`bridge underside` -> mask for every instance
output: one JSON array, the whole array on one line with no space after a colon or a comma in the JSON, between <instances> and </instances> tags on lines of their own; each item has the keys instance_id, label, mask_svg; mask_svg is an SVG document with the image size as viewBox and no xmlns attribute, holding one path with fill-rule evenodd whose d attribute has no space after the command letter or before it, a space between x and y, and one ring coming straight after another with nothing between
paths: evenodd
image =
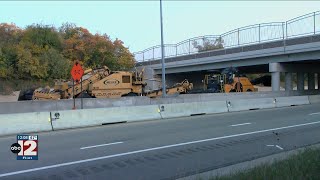
<instances>
[{"instance_id":1,"label":"bridge underside","mask_svg":"<svg viewBox=\"0 0 320 180\"><path fill-rule=\"evenodd\" d=\"M204 75L214 70L221 70L228 67L237 67L242 74L252 74L269 73L272 77L272 91L279 91L281 84L288 92L297 86L297 90L301 91L305 89L305 81L309 89L313 90L319 84L320 62L320 35L314 35L303 37L290 39L286 40L248 46L239 47L235 48L218 50L176 57L166 58L166 74L167 86L170 86L185 79L187 79L197 87L201 86ZM154 89L161 88L161 65L160 60L154 60L136 64L141 67L146 67L147 82L150 89Z\"/></svg>"},{"instance_id":2,"label":"bridge underside","mask_svg":"<svg viewBox=\"0 0 320 180\"><path fill-rule=\"evenodd\" d=\"M308 90L312 90L319 89L320 79L320 60L305 60L307 61L285 62L264 64L248 66L238 66L239 72L242 74L269 74L272 78L271 82L273 91L280 91L280 87L282 84L286 91L291 91L295 89L299 91ZM202 80L203 80L205 74L208 74L213 72L220 71L225 68L213 68L209 70L194 71L173 73L166 74L166 82L167 86L171 86L186 79L193 83L195 88L202 88L203 86ZM158 74L154 74L154 79L158 79L158 81L153 81L150 86L149 82L149 89L156 89L161 87L161 73L154 71Z\"/></svg>"}]
</instances>

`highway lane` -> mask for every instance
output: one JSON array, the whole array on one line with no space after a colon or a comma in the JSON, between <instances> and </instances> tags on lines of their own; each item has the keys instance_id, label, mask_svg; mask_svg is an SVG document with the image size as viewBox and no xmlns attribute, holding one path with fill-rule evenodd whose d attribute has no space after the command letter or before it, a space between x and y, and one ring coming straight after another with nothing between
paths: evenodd
<instances>
[{"instance_id":1,"label":"highway lane","mask_svg":"<svg viewBox=\"0 0 320 180\"><path fill-rule=\"evenodd\" d=\"M113 179L158 179L179 177L190 174L228 165L234 163L283 151L275 146L277 145L286 150L292 149L310 144L319 143L320 137L320 105L308 105L295 107L252 111L180 118L166 120L125 124L43 133L39 133L39 161L15 161L15 155L9 152L9 147L15 140L14 136L0 138L1 145L0 150L0 177L6 173L59 164L58 167L42 170L2 177L10 179L18 179L26 176L30 177L68 179L68 177L83 178L81 177L94 178L109 177ZM88 159L93 161L77 163L70 165L61 166L61 163L74 162ZM191 142L205 139L208 141L200 142ZM286 127L281 129L271 130L280 127ZM84 149L83 147L98 146ZM231 135L238 135L233 137L227 137ZM91 160L97 157L101 159ZM261 130L269 130L264 132Z\"/></svg>"}]
</instances>

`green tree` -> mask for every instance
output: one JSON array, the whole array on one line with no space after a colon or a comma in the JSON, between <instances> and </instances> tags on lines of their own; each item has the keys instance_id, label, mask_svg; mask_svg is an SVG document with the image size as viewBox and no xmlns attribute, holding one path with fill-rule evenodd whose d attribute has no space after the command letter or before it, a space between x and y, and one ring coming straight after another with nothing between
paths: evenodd
<instances>
[{"instance_id":1,"label":"green tree","mask_svg":"<svg viewBox=\"0 0 320 180\"><path fill-rule=\"evenodd\" d=\"M40 58L42 62L48 62L48 71L47 71L49 80L50 79L68 79L70 76L71 65L69 61L63 57L64 56L57 51L58 50L53 49L49 49L49 50L41 55Z\"/></svg>"},{"instance_id":2,"label":"green tree","mask_svg":"<svg viewBox=\"0 0 320 180\"><path fill-rule=\"evenodd\" d=\"M198 52L211 51L209 50L223 49L224 47L224 42L222 38L220 37L213 40L209 40L208 38L204 37L202 39L202 45L201 45L196 41L194 40L192 44L194 48L198 49Z\"/></svg>"}]
</instances>

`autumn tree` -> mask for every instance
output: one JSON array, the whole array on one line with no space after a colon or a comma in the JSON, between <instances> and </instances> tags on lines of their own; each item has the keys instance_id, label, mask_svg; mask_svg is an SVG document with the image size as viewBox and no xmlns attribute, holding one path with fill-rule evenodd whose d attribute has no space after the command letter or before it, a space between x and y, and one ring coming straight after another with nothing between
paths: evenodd
<instances>
[{"instance_id":1,"label":"autumn tree","mask_svg":"<svg viewBox=\"0 0 320 180\"><path fill-rule=\"evenodd\" d=\"M108 35L104 34L92 34L85 28L77 26L71 23L66 23L57 29L51 26L39 24L34 24L22 29L13 24L2 23L0 26L0 79L8 79L43 80L47 81L60 78L66 79L70 77L70 70L74 60L80 60L85 68L93 68L107 66L113 70L121 70L133 68L134 60L133 56L121 40L117 39L112 41Z\"/></svg>"}]
</instances>

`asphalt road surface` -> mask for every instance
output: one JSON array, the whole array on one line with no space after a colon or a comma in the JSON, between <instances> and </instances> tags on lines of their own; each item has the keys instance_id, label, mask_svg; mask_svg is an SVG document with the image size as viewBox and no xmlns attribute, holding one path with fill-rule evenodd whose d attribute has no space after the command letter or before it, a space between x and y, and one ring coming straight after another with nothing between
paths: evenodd
<instances>
[{"instance_id":1,"label":"asphalt road surface","mask_svg":"<svg viewBox=\"0 0 320 180\"><path fill-rule=\"evenodd\" d=\"M283 108L247 111L232 113L196 116L163 120L110 125L96 127L50 132L38 133L39 137L39 160L16 160L16 155L10 151L10 147L16 140L16 136L0 137L0 179L117 179L140 180L173 179L211 170L237 163L318 143L320 142L320 104Z\"/></svg>"}]
</instances>

